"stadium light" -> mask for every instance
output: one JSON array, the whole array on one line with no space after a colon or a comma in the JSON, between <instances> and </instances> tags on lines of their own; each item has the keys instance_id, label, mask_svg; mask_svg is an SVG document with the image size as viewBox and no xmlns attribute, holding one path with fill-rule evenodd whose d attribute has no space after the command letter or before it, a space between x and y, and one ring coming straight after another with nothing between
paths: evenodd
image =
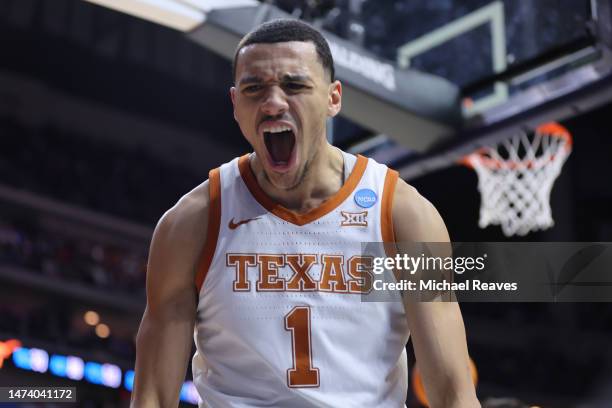
<instances>
[{"instance_id":1,"label":"stadium light","mask_svg":"<svg viewBox=\"0 0 612 408\"><path fill-rule=\"evenodd\" d=\"M21 342L16 339L11 339L4 342L0 341L0 368L4 367L3 366L4 360L9 358L15 350L21 347Z\"/></svg>"},{"instance_id":2,"label":"stadium light","mask_svg":"<svg viewBox=\"0 0 612 408\"><path fill-rule=\"evenodd\" d=\"M91 326L95 326L99 323L100 319L98 313L94 312L96 311L87 311L84 315L84 320L87 324Z\"/></svg>"},{"instance_id":3,"label":"stadium light","mask_svg":"<svg viewBox=\"0 0 612 408\"><path fill-rule=\"evenodd\" d=\"M220 9L242 7L256 6L260 4L260 2L256 0L179 0L180 2L185 3L203 11L207 13L215 9Z\"/></svg>"},{"instance_id":4,"label":"stadium light","mask_svg":"<svg viewBox=\"0 0 612 408\"><path fill-rule=\"evenodd\" d=\"M9 350L11 351L13 364L18 368L23 370L44 373L48 371L55 376L79 381L83 380L93 384L116 389L123 383L125 389L131 392L133 388L134 378L134 370L126 370L124 374L122 369L115 364L86 361L78 357L55 354L50 356L46 350L21 347L21 343L17 340L9 340L0 343L5 345L9 344ZM180 400L197 406L200 398L192 381L184 381L180 391ZM17 346L13 351L12 346ZM7 358L10 353L6 352Z\"/></svg>"},{"instance_id":5,"label":"stadium light","mask_svg":"<svg viewBox=\"0 0 612 408\"><path fill-rule=\"evenodd\" d=\"M221 9L241 7L255 6L260 3L256 0L84 0L88 2L109 8L166 26L181 31L190 31L205 21L206 13L216 9Z\"/></svg>"},{"instance_id":6,"label":"stadium light","mask_svg":"<svg viewBox=\"0 0 612 408\"><path fill-rule=\"evenodd\" d=\"M108 338L110 334L110 329L108 325L101 323L95 327L95 332L98 337L103 338Z\"/></svg>"},{"instance_id":7,"label":"stadium light","mask_svg":"<svg viewBox=\"0 0 612 408\"><path fill-rule=\"evenodd\" d=\"M181 31L189 31L201 24L205 19L205 13L183 2L171 0L85 0L85 1L138 17L159 24Z\"/></svg>"}]
</instances>

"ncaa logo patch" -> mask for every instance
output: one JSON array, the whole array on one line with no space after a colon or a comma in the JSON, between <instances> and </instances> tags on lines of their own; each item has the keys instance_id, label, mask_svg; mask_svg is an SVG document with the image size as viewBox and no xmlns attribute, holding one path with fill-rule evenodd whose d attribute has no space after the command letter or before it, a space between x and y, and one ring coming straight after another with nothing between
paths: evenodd
<instances>
[{"instance_id":1,"label":"ncaa logo patch","mask_svg":"<svg viewBox=\"0 0 612 408\"><path fill-rule=\"evenodd\" d=\"M355 203L359 206L363 208L370 208L376 203L377 199L377 195L373 190L369 189L361 189L355 193L354 198Z\"/></svg>"}]
</instances>

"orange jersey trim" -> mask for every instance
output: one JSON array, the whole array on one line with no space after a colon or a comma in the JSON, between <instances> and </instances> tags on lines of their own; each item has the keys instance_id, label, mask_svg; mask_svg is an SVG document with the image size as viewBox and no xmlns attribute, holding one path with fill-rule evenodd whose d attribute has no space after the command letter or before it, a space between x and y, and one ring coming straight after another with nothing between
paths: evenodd
<instances>
[{"instance_id":1,"label":"orange jersey trim","mask_svg":"<svg viewBox=\"0 0 612 408\"><path fill-rule=\"evenodd\" d=\"M249 163L249 154L240 157L238 165L240 173L242 178L253 197L268 211L280 218L295 225L302 226L322 217L337 208L353 191L361 179L366 169L368 159L358 154L356 163L352 172L338 192L319 206L303 214L299 214L288 209L277 203L265 193L258 183Z\"/></svg>"},{"instance_id":2,"label":"orange jersey trim","mask_svg":"<svg viewBox=\"0 0 612 408\"><path fill-rule=\"evenodd\" d=\"M212 262L216 247L220 229L221 213L221 196L220 171L217 167L209 172L209 198L208 223L206 241L200 260L196 276L196 283L197 293L199 293L206 277L208 271Z\"/></svg>"},{"instance_id":3,"label":"orange jersey trim","mask_svg":"<svg viewBox=\"0 0 612 408\"><path fill-rule=\"evenodd\" d=\"M381 233L383 242L395 242L395 237L393 223L393 198L395 189L399 175L397 171L388 168L383 189L383 195L381 205Z\"/></svg>"}]
</instances>

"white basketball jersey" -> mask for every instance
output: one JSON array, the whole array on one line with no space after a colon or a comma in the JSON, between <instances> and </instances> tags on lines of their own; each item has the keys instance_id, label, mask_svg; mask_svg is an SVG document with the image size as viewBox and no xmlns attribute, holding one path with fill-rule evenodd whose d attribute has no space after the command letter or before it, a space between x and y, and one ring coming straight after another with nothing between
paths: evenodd
<instances>
[{"instance_id":1,"label":"white basketball jersey","mask_svg":"<svg viewBox=\"0 0 612 408\"><path fill-rule=\"evenodd\" d=\"M226 407L403 407L406 398L408 378L405 348L409 334L402 302L366 302L363 298L372 288L372 259L361 255L361 242L393 241L391 206L397 173L370 159L344 154L348 177L340 190L320 206L304 214L297 214L274 202L258 185L246 155L211 171L209 180L211 200L207 240L199 267L196 282L199 293L195 338L197 351L193 358L194 383L203 401L201 407L221 408Z\"/></svg>"}]
</instances>

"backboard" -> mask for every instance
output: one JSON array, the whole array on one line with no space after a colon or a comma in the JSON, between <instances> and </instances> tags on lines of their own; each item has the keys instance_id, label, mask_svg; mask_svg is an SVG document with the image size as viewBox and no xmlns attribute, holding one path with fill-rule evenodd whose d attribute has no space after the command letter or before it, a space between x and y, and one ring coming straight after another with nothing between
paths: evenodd
<instances>
[{"instance_id":1,"label":"backboard","mask_svg":"<svg viewBox=\"0 0 612 408\"><path fill-rule=\"evenodd\" d=\"M459 86L462 96L463 125L452 140L434 146L428 153L406 155L396 163L404 177L411 178L450 164L476 147L517 130L528 131L549 120L561 120L590 109L612 99L612 63L610 52L612 18L610 14L611 2L598 0L485 0L449 1L427 2L393 2L394 12L406 20L403 26L393 19L387 22L394 33L395 58L399 67L416 69L442 77ZM386 158L385 148L380 148L376 154Z\"/></svg>"},{"instance_id":2,"label":"backboard","mask_svg":"<svg viewBox=\"0 0 612 408\"><path fill-rule=\"evenodd\" d=\"M412 67L441 76L454 82L464 90L464 113L469 117L504 103L512 96L535 84L544 82L571 70L581 64L595 58L596 50L591 47L595 42L591 23L595 17L594 5L591 1L561 0L520 1L514 0L497 0L487 4L481 1L461 2L473 6L460 8L458 12L447 14L448 20L443 18L439 26L405 43L397 49L397 62L402 67Z\"/></svg>"}]
</instances>

